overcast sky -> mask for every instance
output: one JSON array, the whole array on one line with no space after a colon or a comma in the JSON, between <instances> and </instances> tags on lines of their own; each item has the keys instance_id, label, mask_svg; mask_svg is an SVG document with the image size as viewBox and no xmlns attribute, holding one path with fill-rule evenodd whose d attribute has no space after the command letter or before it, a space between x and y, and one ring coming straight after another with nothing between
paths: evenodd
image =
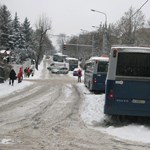
<instances>
[{"instance_id":1,"label":"overcast sky","mask_svg":"<svg viewBox=\"0 0 150 150\"><path fill-rule=\"evenodd\" d=\"M23 22L26 16L29 20L32 26L34 26L35 22L37 21L39 16L43 14L50 18L52 22L52 33L57 35L58 34L63 33L69 36L72 35L77 35L82 32L81 31L80 29L82 29L90 31L95 30L92 26L99 26L100 24L105 22L105 16L102 14L90 11L92 9L93 9L104 12L107 14L107 19L108 23L114 23L122 17L126 11L128 11L131 6L136 9L137 9L147 0L0 0L0 5L5 4L11 12L14 17L15 12L17 12L21 22ZM142 11L145 15L147 20L150 18L149 7L150 9L150 2L148 2L142 9Z\"/></svg>"}]
</instances>

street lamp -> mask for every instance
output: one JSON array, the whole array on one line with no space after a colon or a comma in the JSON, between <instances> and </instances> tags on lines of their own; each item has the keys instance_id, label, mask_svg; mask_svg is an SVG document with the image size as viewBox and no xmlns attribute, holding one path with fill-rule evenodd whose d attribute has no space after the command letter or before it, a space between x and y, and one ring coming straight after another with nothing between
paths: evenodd
<instances>
[{"instance_id":1,"label":"street lamp","mask_svg":"<svg viewBox=\"0 0 150 150\"><path fill-rule=\"evenodd\" d=\"M103 35L103 51L102 49L103 54L107 54L108 52L108 45L107 32L107 17L106 13L102 12L97 10L91 9L91 11L103 14L105 17L105 27Z\"/></svg>"},{"instance_id":2,"label":"street lamp","mask_svg":"<svg viewBox=\"0 0 150 150\"><path fill-rule=\"evenodd\" d=\"M105 14L105 25L107 28L107 17L106 13L102 12L97 10L91 9L91 11L103 14L104 16Z\"/></svg>"}]
</instances>

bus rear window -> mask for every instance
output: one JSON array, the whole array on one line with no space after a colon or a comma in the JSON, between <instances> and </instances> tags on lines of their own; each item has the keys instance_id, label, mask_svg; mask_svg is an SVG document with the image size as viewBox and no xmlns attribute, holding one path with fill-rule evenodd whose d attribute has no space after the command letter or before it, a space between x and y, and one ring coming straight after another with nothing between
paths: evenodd
<instances>
[{"instance_id":1,"label":"bus rear window","mask_svg":"<svg viewBox=\"0 0 150 150\"><path fill-rule=\"evenodd\" d=\"M69 63L72 64L78 64L78 60L69 60Z\"/></svg>"},{"instance_id":2,"label":"bus rear window","mask_svg":"<svg viewBox=\"0 0 150 150\"><path fill-rule=\"evenodd\" d=\"M103 61L99 61L98 64L97 72L107 72L108 68L108 62Z\"/></svg>"},{"instance_id":3,"label":"bus rear window","mask_svg":"<svg viewBox=\"0 0 150 150\"><path fill-rule=\"evenodd\" d=\"M118 53L118 57L117 66L116 75L119 76L127 76L144 77L150 77L150 54L148 53L130 53L132 52L125 53L123 52L121 53L122 52Z\"/></svg>"}]
</instances>

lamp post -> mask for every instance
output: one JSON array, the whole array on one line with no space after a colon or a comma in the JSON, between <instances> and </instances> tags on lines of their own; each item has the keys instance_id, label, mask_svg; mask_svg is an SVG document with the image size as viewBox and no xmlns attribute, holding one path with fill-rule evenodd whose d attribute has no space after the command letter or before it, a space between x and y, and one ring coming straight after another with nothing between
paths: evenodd
<instances>
[{"instance_id":1,"label":"lamp post","mask_svg":"<svg viewBox=\"0 0 150 150\"><path fill-rule=\"evenodd\" d=\"M105 17L105 26L103 36L103 47L102 45L103 49L102 50L103 54L108 54L108 46L107 33L107 17L106 13L102 12L97 10L91 9L91 11L103 14Z\"/></svg>"},{"instance_id":2,"label":"lamp post","mask_svg":"<svg viewBox=\"0 0 150 150\"><path fill-rule=\"evenodd\" d=\"M107 27L107 17L106 13L93 9L91 9L91 11L103 14L105 17L105 27Z\"/></svg>"}]
</instances>

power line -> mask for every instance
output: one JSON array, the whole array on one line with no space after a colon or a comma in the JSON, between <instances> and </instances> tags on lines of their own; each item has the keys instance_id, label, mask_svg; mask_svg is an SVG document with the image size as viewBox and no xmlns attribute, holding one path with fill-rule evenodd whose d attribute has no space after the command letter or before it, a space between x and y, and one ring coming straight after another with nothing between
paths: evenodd
<instances>
[{"instance_id":1,"label":"power line","mask_svg":"<svg viewBox=\"0 0 150 150\"><path fill-rule=\"evenodd\" d=\"M149 0L148 0L138 9L137 10L130 18L131 18L138 12L142 9Z\"/></svg>"}]
</instances>

